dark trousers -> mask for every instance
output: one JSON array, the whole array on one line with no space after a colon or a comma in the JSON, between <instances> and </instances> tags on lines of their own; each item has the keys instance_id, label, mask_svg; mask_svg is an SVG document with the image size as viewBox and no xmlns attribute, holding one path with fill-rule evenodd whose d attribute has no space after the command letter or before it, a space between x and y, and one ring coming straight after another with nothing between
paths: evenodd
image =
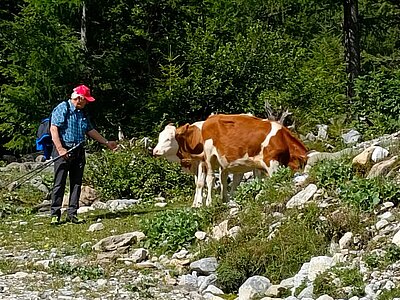
<instances>
[{"instance_id":1,"label":"dark trousers","mask_svg":"<svg viewBox=\"0 0 400 300\"><path fill-rule=\"evenodd\" d=\"M69 206L67 212L69 217L76 216L79 205L79 197L80 199L82 181L85 163L85 154L84 147L79 147L70 152L69 159L59 158L54 163L54 181L52 195L51 212L51 216L55 216L60 217L62 204L66 185L67 175L69 175L70 187ZM58 157L59 155L54 147L52 157ZM67 151L68 147L66 147Z\"/></svg>"}]
</instances>

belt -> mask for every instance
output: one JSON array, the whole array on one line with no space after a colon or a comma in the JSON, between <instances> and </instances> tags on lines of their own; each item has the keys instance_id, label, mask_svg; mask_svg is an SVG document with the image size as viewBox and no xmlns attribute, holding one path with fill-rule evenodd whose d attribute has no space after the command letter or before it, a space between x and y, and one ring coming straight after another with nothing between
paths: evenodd
<instances>
[{"instance_id":1,"label":"belt","mask_svg":"<svg viewBox=\"0 0 400 300\"><path fill-rule=\"evenodd\" d=\"M79 143L69 142L63 142L62 144L68 148L72 148L78 145L82 146L83 148L84 144L84 141L80 142L81 143L77 142Z\"/></svg>"}]
</instances>

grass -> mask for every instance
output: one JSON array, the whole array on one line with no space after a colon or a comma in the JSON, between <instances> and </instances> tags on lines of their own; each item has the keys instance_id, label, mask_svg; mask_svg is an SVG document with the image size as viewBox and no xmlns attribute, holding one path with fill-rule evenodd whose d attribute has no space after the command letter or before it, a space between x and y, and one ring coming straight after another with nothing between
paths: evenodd
<instances>
[{"instance_id":1,"label":"grass","mask_svg":"<svg viewBox=\"0 0 400 300\"><path fill-rule=\"evenodd\" d=\"M40 196L29 192L29 188L23 186L18 191L0 193L0 213L4 211L0 224L0 247L14 253L28 249L43 251L45 256L55 249L57 257L75 255L85 261L79 265L62 264L57 262L48 269L30 264L25 264L6 258L0 259L0 271L7 274L23 270L29 272L45 271L54 275L53 290L63 286L65 277L79 277L83 280L95 280L99 278L107 278L117 270L135 269L134 265L129 266L119 263L99 266L95 261L96 255L90 247L82 248L82 244L88 242L93 245L103 238L134 231L143 231L150 237L146 248L150 249L152 255L176 251L176 246L185 247L192 253L198 252L198 257L216 256L219 261L218 273L219 285L226 292L225 299L233 298L241 284L249 277L255 275L265 275L275 284L296 274L302 265L313 257L326 254L332 240L336 242L347 232L352 232L360 242L350 247L367 250L372 248L371 233L364 229L376 223L376 217L373 213L347 205L341 205L339 189L344 182L352 182L354 174L348 161L324 162L316 166L309 180L319 187L324 187L328 195L334 196L336 201L329 208L321 208L312 203L301 209L286 209L286 201L298 191L292 182L293 174L288 168L282 168L272 177L241 184L234 198L242 208L236 217L230 217L228 206L219 204L211 207L193 210L189 209L191 202L186 195L168 199L168 208L157 208L149 204L141 204L122 211L114 212L98 210L82 216L87 220L87 224L65 224L55 227L49 226L50 218L35 216L28 208L37 203ZM347 296L331 284L334 278L339 278L342 287L352 286L354 295L362 295L363 282L358 270L349 268L335 268L318 277L315 283L315 292L320 294L333 293L341 297ZM225 237L218 241L198 242L191 246L195 230L211 231L212 226L229 219L229 228L238 225L242 229L235 239ZM400 259L400 249L388 247L384 256L365 255L364 259L371 268L383 268ZM140 282L133 284L127 284L125 288L147 298L151 283ZM101 231L87 232L89 225L100 221L106 227ZM385 300L394 295L396 290L385 292L380 300ZM349 199L353 199L356 194L349 189ZM275 211L281 213L282 218L274 216ZM154 271L146 269L143 273ZM382 190L382 185L375 185ZM97 291L92 294L98 297ZM19 205L24 209L16 209ZM277 225L273 230L271 225Z\"/></svg>"},{"instance_id":2,"label":"grass","mask_svg":"<svg viewBox=\"0 0 400 300\"><path fill-rule=\"evenodd\" d=\"M400 287L395 287L394 289L388 290L383 291L377 298L377 300L391 300L395 298L396 297L400 297Z\"/></svg>"},{"instance_id":3,"label":"grass","mask_svg":"<svg viewBox=\"0 0 400 300\"><path fill-rule=\"evenodd\" d=\"M349 298L353 296L357 296L361 297L365 294L364 292L365 284L363 281L363 276L358 268L351 268L343 266L338 265L329 270L317 276L314 282L314 293L316 297L323 296L321 295L327 294L335 298ZM341 284L331 284L336 278ZM350 292L346 293L344 288L348 288L346 287L351 287Z\"/></svg>"}]
</instances>

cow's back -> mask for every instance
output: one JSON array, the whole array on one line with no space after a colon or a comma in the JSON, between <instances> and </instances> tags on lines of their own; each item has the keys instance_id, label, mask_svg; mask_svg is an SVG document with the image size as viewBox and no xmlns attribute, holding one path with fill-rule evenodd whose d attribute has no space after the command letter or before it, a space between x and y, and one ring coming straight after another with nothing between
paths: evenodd
<instances>
[{"instance_id":1,"label":"cow's back","mask_svg":"<svg viewBox=\"0 0 400 300\"><path fill-rule=\"evenodd\" d=\"M290 130L277 122L259 118L252 116L239 114L233 115L224 115L222 114L210 116L203 125L202 132L203 141L211 140L219 155L225 157L228 163L246 157L253 159L263 159L267 166L269 166L269 161L276 160L281 164L296 169L300 167L306 162L307 156L307 150L303 143L290 132Z\"/></svg>"},{"instance_id":2,"label":"cow's back","mask_svg":"<svg viewBox=\"0 0 400 300\"><path fill-rule=\"evenodd\" d=\"M224 156L230 162L247 155L250 157L254 157L260 153L263 141L266 139L267 134L271 131L273 124L269 121L246 115L213 115L208 118L203 125L202 132L203 139L204 141L212 139L214 145L221 156Z\"/></svg>"}]
</instances>

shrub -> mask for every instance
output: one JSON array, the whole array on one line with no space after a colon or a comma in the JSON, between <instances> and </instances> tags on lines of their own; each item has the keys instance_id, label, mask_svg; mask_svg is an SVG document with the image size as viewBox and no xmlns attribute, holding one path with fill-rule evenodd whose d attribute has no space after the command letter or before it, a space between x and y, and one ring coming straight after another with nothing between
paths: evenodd
<instances>
[{"instance_id":1,"label":"shrub","mask_svg":"<svg viewBox=\"0 0 400 300\"><path fill-rule=\"evenodd\" d=\"M279 228L273 237L268 240L269 230L268 226L260 226L260 223L252 224L253 228L244 228L235 240L225 240L218 250L215 254L220 261L219 266L217 270L219 283L224 290L228 292L232 292L237 291L240 286L248 277L256 275L262 275L266 276L273 282L278 282L283 279L293 276L297 273L304 262L309 261L311 257L325 254L327 248L328 240L324 235L324 230L320 230L322 225L315 207L310 207L305 209L304 214L299 219L295 211Z\"/></svg>"},{"instance_id":2,"label":"shrub","mask_svg":"<svg viewBox=\"0 0 400 300\"><path fill-rule=\"evenodd\" d=\"M368 267L372 268L376 268L383 269L392 264L400 260L400 247L394 244L389 244L381 255L379 255L376 253L371 253L365 257L364 256L364 260Z\"/></svg>"},{"instance_id":3,"label":"shrub","mask_svg":"<svg viewBox=\"0 0 400 300\"><path fill-rule=\"evenodd\" d=\"M381 202L388 201L392 201L397 203L400 196L400 191L398 188L397 184L390 180L384 179L378 177L370 179L360 178L355 177L352 181L341 185L340 190L340 197L344 202L353 206L359 209L368 211L373 209L377 205Z\"/></svg>"},{"instance_id":4,"label":"shrub","mask_svg":"<svg viewBox=\"0 0 400 300\"><path fill-rule=\"evenodd\" d=\"M83 280L90 280L97 279L103 277L104 277L105 274L104 269L98 266L72 266L71 264L67 263L55 263L50 265L50 271L52 274L64 276L66 275L75 277L78 276Z\"/></svg>"},{"instance_id":5,"label":"shrub","mask_svg":"<svg viewBox=\"0 0 400 300\"><path fill-rule=\"evenodd\" d=\"M196 211L189 209L177 209L175 210L169 210L158 213L148 218L141 220L140 225L147 237L145 243L145 247L160 253L170 253L182 248L186 248L190 246L195 239L194 233L199 230L203 221L202 216Z\"/></svg>"},{"instance_id":6,"label":"shrub","mask_svg":"<svg viewBox=\"0 0 400 300\"><path fill-rule=\"evenodd\" d=\"M351 165L343 161L337 160L326 160L317 163L310 171L310 179L315 182L316 182L317 186L326 188L327 189L335 189L341 184L351 180L353 176L352 169Z\"/></svg>"},{"instance_id":7,"label":"shrub","mask_svg":"<svg viewBox=\"0 0 400 300\"><path fill-rule=\"evenodd\" d=\"M399 296L400 294L400 287L396 287L390 290L383 290L383 291L377 298L377 300L391 300Z\"/></svg>"},{"instance_id":8,"label":"shrub","mask_svg":"<svg viewBox=\"0 0 400 300\"><path fill-rule=\"evenodd\" d=\"M243 205L252 204L256 201L259 203L268 202L266 203L280 202L284 201L294 193L294 185L292 181L293 172L288 168L279 168L271 177L261 178L256 178L249 182L240 184L234 196L236 202Z\"/></svg>"},{"instance_id":9,"label":"shrub","mask_svg":"<svg viewBox=\"0 0 400 300\"><path fill-rule=\"evenodd\" d=\"M364 289L365 285L363 281L363 276L358 268L349 268L337 266L317 276L314 282L314 293L316 297L323 296L321 295L327 294L335 298L348 298L354 296L364 296ZM350 293L345 293L344 287L352 287ZM332 283L335 278L339 279L340 285L332 284Z\"/></svg>"},{"instance_id":10,"label":"shrub","mask_svg":"<svg viewBox=\"0 0 400 300\"><path fill-rule=\"evenodd\" d=\"M192 194L193 179L190 175L183 173L179 165L170 163L163 159L155 159L149 155L146 151L140 148L127 149L115 152L105 151L89 156L87 170L85 173L85 181L101 192L105 198L140 198L147 200L160 195L167 197L173 197Z\"/></svg>"},{"instance_id":11,"label":"shrub","mask_svg":"<svg viewBox=\"0 0 400 300\"><path fill-rule=\"evenodd\" d=\"M400 96L400 92L398 88L400 81L400 72L397 70L393 71L381 70L377 70L363 76L358 77L355 81L355 88L357 92L357 96L354 100L353 107L359 116L368 117L368 120L373 123L373 127L366 123L357 123L358 129L364 131L364 135L367 137L373 137L380 134L391 133L398 130L400 122L400 105L398 100Z\"/></svg>"}]
</instances>

